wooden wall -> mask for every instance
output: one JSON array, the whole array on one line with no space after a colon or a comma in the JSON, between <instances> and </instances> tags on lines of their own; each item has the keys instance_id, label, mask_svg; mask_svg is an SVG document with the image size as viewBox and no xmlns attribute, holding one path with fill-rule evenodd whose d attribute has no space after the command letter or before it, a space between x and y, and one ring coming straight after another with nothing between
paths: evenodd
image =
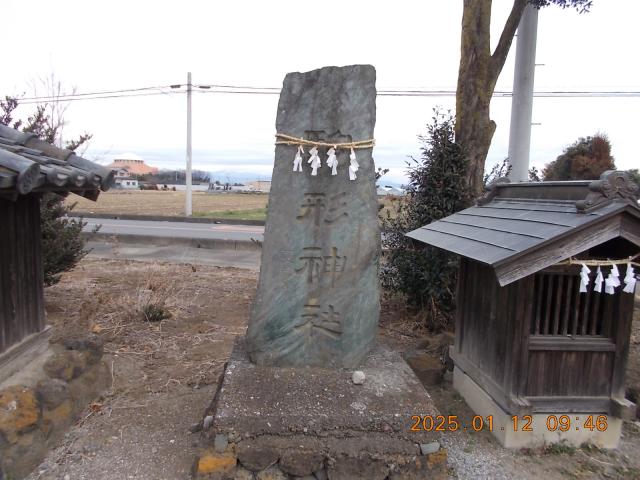
<instances>
[{"instance_id":1,"label":"wooden wall","mask_svg":"<svg viewBox=\"0 0 640 480\"><path fill-rule=\"evenodd\" d=\"M505 333L504 316L495 314L498 308L496 292L498 285L492 269L478 262L461 259L460 281L458 295L458 321L461 327L459 331L459 343L456 348L457 352L473 363L489 376L500 383L504 374L505 339L501 336Z\"/></svg>"},{"instance_id":2,"label":"wooden wall","mask_svg":"<svg viewBox=\"0 0 640 480\"><path fill-rule=\"evenodd\" d=\"M40 221L39 196L33 195L19 196L15 202L0 197L0 354L19 342L28 335L41 331L44 327L43 279L40 237Z\"/></svg>"},{"instance_id":3,"label":"wooden wall","mask_svg":"<svg viewBox=\"0 0 640 480\"><path fill-rule=\"evenodd\" d=\"M609 408L609 398L624 398L624 381L633 308L633 295L622 293L619 287L614 295L578 292L578 267L551 268L503 287L499 286L492 268L478 262L461 258L457 300L458 304L454 361L504 408L515 415L520 408L535 411L574 411L578 408Z\"/></svg>"}]
</instances>

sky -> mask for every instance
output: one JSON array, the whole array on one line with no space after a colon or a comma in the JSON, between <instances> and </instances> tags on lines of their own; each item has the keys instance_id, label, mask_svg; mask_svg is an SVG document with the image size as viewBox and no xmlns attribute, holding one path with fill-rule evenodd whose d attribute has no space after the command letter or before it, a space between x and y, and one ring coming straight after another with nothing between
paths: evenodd
<instances>
[{"instance_id":1,"label":"sky","mask_svg":"<svg viewBox=\"0 0 640 480\"><path fill-rule=\"evenodd\" d=\"M160 95L89 100L69 102L65 115L65 136L70 138L86 130L94 136L83 156L105 164L122 152L135 152L152 165L164 168L184 168L186 144L186 95L167 86L186 83L187 72L191 70L194 84L280 87L287 72L306 71L328 65L373 64L377 70L377 89L424 89L455 90L459 58L462 0L336 1L311 2L295 1L130 1L88 2L84 0L3 0L4 24L4 39L11 47L3 49L4 70L0 78L0 94L30 97L48 94L45 79L55 77L67 92L83 93L162 86ZM594 0L591 13L580 15L571 9L545 8L539 14L535 91L640 91L640 63L633 60L640 45L637 26L640 4L637 0ZM193 168L214 172L248 172L258 178L268 178L272 171L277 95L224 94L198 89L193 98ZM599 132L608 134L618 169L640 168L635 139L640 96L620 98L534 98L530 164L539 167L552 160L579 137ZM388 182L405 183L405 160L420 153L417 135L424 134L434 107L455 110L455 97L377 97L376 146L374 150L375 165L389 169ZM491 115L498 125L488 157L487 167L507 157L511 98L497 97L492 100ZM512 2L507 0L494 0L492 14L492 46L496 43ZM510 91L512 87L515 43L495 88L500 91ZM36 105L20 105L18 115L27 116Z\"/></svg>"}]
</instances>

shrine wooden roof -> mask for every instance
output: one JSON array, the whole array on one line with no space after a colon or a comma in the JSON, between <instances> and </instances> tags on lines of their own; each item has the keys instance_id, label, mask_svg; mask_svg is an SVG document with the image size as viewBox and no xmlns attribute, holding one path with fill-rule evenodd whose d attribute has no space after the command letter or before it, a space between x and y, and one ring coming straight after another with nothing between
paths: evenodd
<instances>
[{"instance_id":1,"label":"shrine wooden roof","mask_svg":"<svg viewBox=\"0 0 640 480\"><path fill-rule=\"evenodd\" d=\"M621 237L640 247L640 209L637 202L638 186L633 183L625 172L608 171L597 181L511 183L503 179L491 186L489 191L476 205L408 233L409 237L494 267L499 283L503 286L614 238Z\"/></svg>"},{"instance_id":2,"label":"shrine wooden roof","mask_svg":"<svg viewBox=\"0 0 640 480\"><path fill-rule=\"evenodd\" d=\"M71 151L57 147L38 138L35 134L21 132L0 124L0 196L14 200L19 195L41 192L53 192L66 195L69 191L96 201L99 192L108 190L113 183L114 173L109 169L81 157Z\"/></svg>"}]
</instances>

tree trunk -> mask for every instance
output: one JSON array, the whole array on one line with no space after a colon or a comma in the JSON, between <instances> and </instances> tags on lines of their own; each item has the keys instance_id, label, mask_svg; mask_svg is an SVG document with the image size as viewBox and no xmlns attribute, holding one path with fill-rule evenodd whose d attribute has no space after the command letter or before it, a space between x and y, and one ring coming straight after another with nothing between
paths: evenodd
<instances>
[{"instance_id":1,"label":"tree trunk","mask_svg":"<svg viewBox=\"0 0 640 480\"><path fill-rule=\"evenodd\" d=\"M490 42L491 0L464 0L461 36L461 53L456 96L456 141L464 147L468 158L467 180L472 199L482 194L485 162L496 126L495 122L490 119L490 103L497 79L502 69L521 16L528 0L514 0L514 4L495 51L491 55Z\"/></svg>"}]
</instances>

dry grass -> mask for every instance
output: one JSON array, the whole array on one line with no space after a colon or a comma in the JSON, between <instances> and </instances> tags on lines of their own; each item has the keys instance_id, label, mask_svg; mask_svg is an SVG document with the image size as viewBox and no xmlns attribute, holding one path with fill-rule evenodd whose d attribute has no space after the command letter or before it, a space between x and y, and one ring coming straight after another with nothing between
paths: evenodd
<instances>
[{"instance_id":1,"label":"dry grass","mask_svg":"<svg viewBox=\"0 0 640 480\"><path fill-rule=\"evenodd\" d=\"M73 195L65 201L68 205L76 204L73 212L80 213L125 214L171 216L180 216L184 215L185 192L177 191L162 191L112 190L101 194L97 202ZM195 217L227 218L258 220L265 219L268 200L268 194L258 193L252 193L208 194L204 192L193 192L193 213ZM379 214L386 217L387 211L394 217L402 197L389 196L378 199L383 208Z\"/></svg>"},{"instance_id":2,"label":"dry grass","mask_svg":"<svg viewBox=\"0 0 640 480\"><path fill-rule=\"evenodd\" d=\"M172 386L197 386L215 383L221 367L226 360L226 353L236 335L244 333L251 295L255 286L255 273L241 270L171 264L149 264L116 260L111 261L84 259L74 271L66 274L61 283L46 290L47 313L57 335L63 336L72 331L91 331L104 337L106 353L134 359L144 374L141 383L124 389L139 393L167 391ZM168 318L157 321L147 321L149 305L168 314Z\"/></svg>"},{"instance_id":3,"label":"dry grass","mask_svg":"<svg viewBox=\"0 0 640 480\"><path fill-rule=\"evenodd\" d=\"M78 203L73 210L78 213L134 214L145 215L179 216L184 214L185 196L185 191L164 191L112 190L101 194L96 202L74 195L70 196L66 201L67 204ZM204 192L193 192L193 211L195 216L213 216L217 213L244 211L254 211L267 208L268 194L241 194L237 193L223 194L208 194Z\"/></svg>"}]
</instances>

